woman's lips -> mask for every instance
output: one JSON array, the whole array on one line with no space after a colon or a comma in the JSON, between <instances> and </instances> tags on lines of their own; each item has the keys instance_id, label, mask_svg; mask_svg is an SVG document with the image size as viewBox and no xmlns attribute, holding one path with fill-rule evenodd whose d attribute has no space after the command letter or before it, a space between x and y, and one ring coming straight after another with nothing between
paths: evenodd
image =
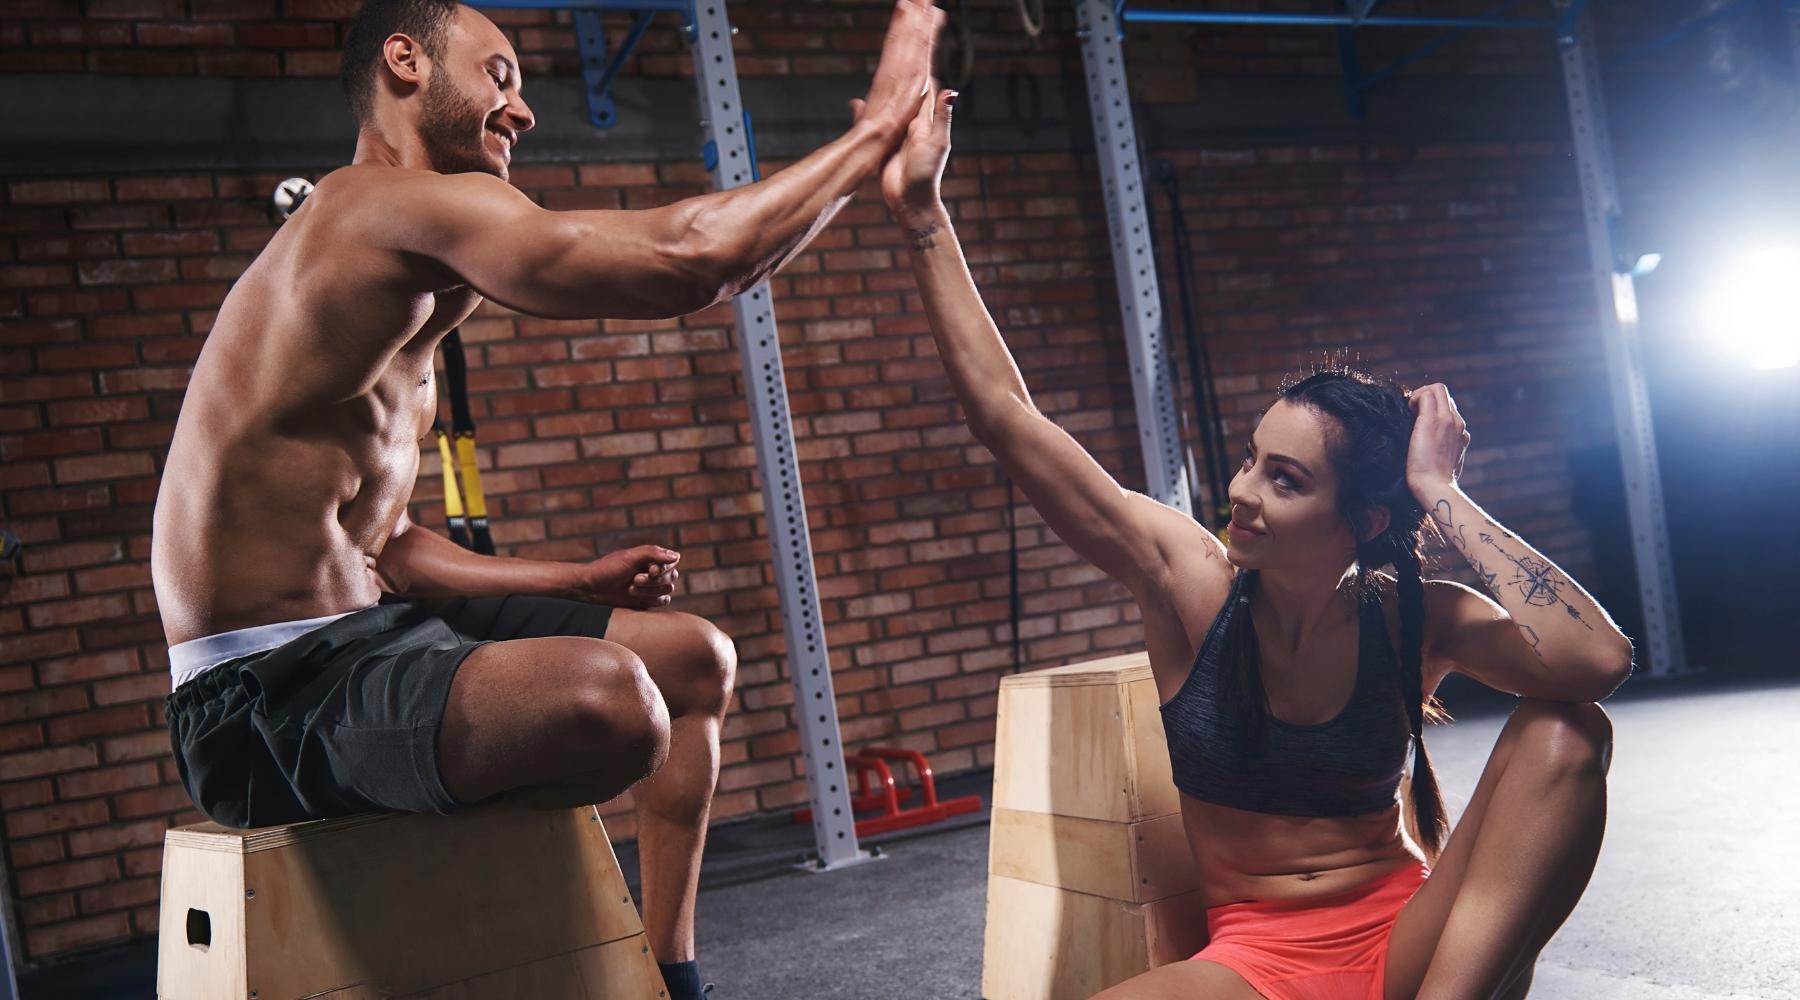
<instances>
[{"instance_id":1,"label":"woman's lips","mask_svg":"<svg viewBox=\"0 0 1800 1000\"><path fill-rule=\"evenodd\" d=\"M1266 533L1253 529L1234 520L1229 523L1229 529L1232 534L1250 538L1261 538Z\"/></svg>"}]
</instances>

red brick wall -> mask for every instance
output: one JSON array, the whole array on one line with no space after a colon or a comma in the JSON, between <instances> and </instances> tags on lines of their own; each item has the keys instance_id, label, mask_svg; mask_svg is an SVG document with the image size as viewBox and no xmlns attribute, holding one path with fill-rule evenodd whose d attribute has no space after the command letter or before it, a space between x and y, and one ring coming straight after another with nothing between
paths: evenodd
<instances>
[{"instance_id":1,"label":"red brick wall","mask_svg":"<svg viewBox=\"0 0 1800 1000\"><path fill-rule=\"evenodd\" d=\"M250 77L335 75L345 21L360 4L355 0L9 0L0 7L0 58L11 72L73 72ZM803 0L739 3L731 6L740 73L747 76L856 74L871 69L892 4L889 0ZM1133 51L1176 55L1166 72L1221 76L1338 76L1337 42L1329 30L1232 26L1200 31L1180 27L1139 25L1130 29ZM1067 0L1047 0L1048 27L1034 45L1023 33L1016 0L976 0L939 6L968 9L968 24L982 57L1042 74L1070 70L1079 64L1072 9ZM1545 33L1533 31L1480 32L1418 65L1418 71L1492 75L1540 73L1549 69L1552 53ZM492 10L486 13L512 36L525 74L577 74L580 66L568 15L548 11ZM691 73L691 58L672 30L647 33L627 75L677 76ZM1386 29L1365 33L1360 43L1371 70L1437 36L1436 29ZM1449 16L1489 12L1489 0L1388 0L1381 12ZM1605 28L1643 32L1642 19L1617 18ZM630 16L607 15L612 39L620 38ZM1301 0L1277 8L1318 13L1322 5ZM1259 5L1242 3L1217 7L1241 10Z\"/></svg>"},{"instance_id":2,"label":"red brick wall","mask_svg":"<svg viewBox=\"0 0 1800 1000\"><path fill-rule=\"evenodd\" d=\"M267 198L279 175L134 176L19 179L6 183L0 222L0 511L27 546L19 573L0 581L0 806L26 952L31 960L153 932L162 830L196 818L174 778L160 707L168 676L148 575L150 507L189 367L228 285L274 231ZM1476 434L1467 476L1475 496L1579 576L1592 566L1587 533L1571 517L1566 451L1609 434L1570 162L1560 145L1227 147L1166 151L1184 172L1201 305L1236 449L1282 375L1342 344L1379 369L1450 381ZM996 468L960 425L915 298L899 241L874 198L864 197L774 282L845 740L916 746L948 773L990 761L995 687L1011 666L1005 488ZM740 644L740 697L728 724L716 818L790 806L805 797L728 309L667 323L542 321L485 307L465 328L497 540L512 554L572 560L646 540L681 548L688 582L679 606L717 620ZM1128 485L1143 483L1094 164L1069 153L962 156L947 187L981 285L1041 404ZM213 3L208 0L24 0L0 24L0 56L12 69L187 74L330 73L334 64L339 0ZM1135 606L1018 508L1025 666L1049 665L1139 646ZM878 40L882 3L737 5L744 72L857 73ZM1193 72L1336 73L1325 37L1161 33L1139 86L1182 88ZM702 189L699 167L681 162L520 168L516 182L552 208L646 206ZM977 5L983 30L1037 71L1067 65L1067 47L1025 48L1009 2ZM539 72L562 68L572 54L564 29L532 27L548 15L504 15ZM643 71L682 73L687 56L650 33ZM416 516L439 525L437 462L425 456ZM1520 68L1533 52L1474 50L1477 72Z\"/></svg>"}]
</instances>

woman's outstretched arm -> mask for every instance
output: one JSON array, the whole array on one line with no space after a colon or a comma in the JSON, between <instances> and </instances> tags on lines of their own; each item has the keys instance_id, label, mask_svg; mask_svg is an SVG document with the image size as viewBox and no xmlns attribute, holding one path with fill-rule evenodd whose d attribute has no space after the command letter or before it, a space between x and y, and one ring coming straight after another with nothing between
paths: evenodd
<instances>
[{"instance_id":1,"label":"woman's outstretched arm","mask_svg":"<svg viewBox=\"0 0 1800 1000\"><path fill-rule=\"evenodd\" d=\"M1417 418L1408 457L1408 484L1443 536L1464 556L1499 604L1456 584L1439 583L1427 589L1427 619L1432 651L1460 671L1497 688L1530 697L1575 701L1598 701L1630 676L1633 646L1594 599L1574 579L1476 505L1455 481L1468 440L1467 428L1445 386L1434 383L1412 393Z\"/></svg>"},{"instance_id":2,"label":"woman's outstretched arm","mask_svg":"<svg viewBox=\"0 0 1800 1000\"><path fill-rule=\"evenodd\" d=\"M1192 618L1212 616L1229 585L1231 573L1220 542L1190 517L1119 485L1073 438L1038 410L996 325L980 297L937 187L949 149L949 114L955 94L943 90L915 120L900 154L883 169L882 188L891 210L907 233L912 264L938 350L975 438L988 448L1054 532L1082 557L1129 588L1145 611L1153 661L1191 657Z\"/></svg>"}]
</instances>

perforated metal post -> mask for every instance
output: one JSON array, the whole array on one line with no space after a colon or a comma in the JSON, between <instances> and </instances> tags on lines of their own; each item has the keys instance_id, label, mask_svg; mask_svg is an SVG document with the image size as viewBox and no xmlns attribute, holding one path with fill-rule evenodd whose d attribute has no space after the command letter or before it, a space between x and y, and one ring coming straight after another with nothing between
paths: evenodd
<instances>
[{"instance_id":1,"label":"perforated metal post","mask_svg":"<svg viewBox=\"0 0 1800 1000\"><path fill-rule=\"evenodd\" d=\"M13 899L9 888L11 872L0 863L0 878L5 880L0 886L0 957L4 962L4 968L0 970L0 1000L14 1000L18 995L14 958L14 944L15 928L13 924Z\"/></svg>"},{"instance_id":2,"label":"perforated metal post","mask_svg":"<svg viewBox=\"0 0 1800 1000\"><path fill-rule=\"evenodd\" d=\"M788 658L810 792L818 854L815 870L829 870L869 858L859 849L844 768L839 727L776 326L769 287L765 282L736 297L733 306L781 607ZM692 25L693 52L706 133L713 146L712 169L715 188L723 191L753 182L755 171L731 45L731 32L723 0L696 0Z\"/></svg>"},{"instance_id":3,"label":"perforated metal post","mask_svg":"<svg viewBox=\"0 0 1800 1000\"><path fill-rule=\"evenodd\" d=\"M1627 264L1621 265L1613 243L1620 207L1609 132L1596 62L1586 23L1575 23L1559 34L1558 41L1586 223L1587 236L1625 490L1625 497L1644 622L1643 647L1647 647L1650 675L1670 676L1688 672L1668 535L1660 470L1643 362L1634 284ZM1572 0L1555 0L1558 11L1568 11Z\"/></svg>"},{"instance_id":4,"label":"perforated metal post","mask_svg":"<svg viewBox=\"0 0 1800 1000\"><path fill-rule=\"evenodd\" d=\"M1155 261L1123 54L1113 0L1074 0L1108 220L1133 387L1140 442L1146 467L1147 493L1159 501L1192 515L1188 476L1170 382Z\"/></svg>"}]
</instances>

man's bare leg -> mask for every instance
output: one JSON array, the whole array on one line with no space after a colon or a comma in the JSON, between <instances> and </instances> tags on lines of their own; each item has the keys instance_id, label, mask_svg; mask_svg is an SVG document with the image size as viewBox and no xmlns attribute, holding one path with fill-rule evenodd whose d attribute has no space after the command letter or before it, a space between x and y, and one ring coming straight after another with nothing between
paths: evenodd
<instances>
[{"instance_id":1,"label":"man's bare leg","mask_svg":"<svg viewBox=\"0 0 1800 1000\"><path fill-rule=\"evenodd\" d=\"M440 770L453 796L466 803L498 796L537 807L572 807L608 801L636 783L644 921L650 946L661 963L691 963L694 956L694 902L711 800L718 773L720 728L731 694L737 656L729 639L705 620L675 612L613 611L604 639L555 637L489 643L469 654L453 682L439 739ZM665 975L698 976L691 964L682 969L664 968Z\"/></svg>"},{"instance_id":2,"label":"man's bare leg","mask_svg":"<svg viewBox=\"0 0 1800 1000\"><path fill-rule=\"evenodd\" d=\"M635 787L644 920L649 944L661 963L685 962L694 958L694 903L712 797L718 777L722 721L731 697L737 655L729 639L706 620L673 611L637 612L617 610L609 624L606 638L638 654L667 704L672 718L669 754L662 767Z\"/></svg>"},{"instance_id":3,"label":"man's bare leg","mask_svg":"<svg viewBox=\"0 0 1800 1000\"><path fill-rule=\"evenodd\" d=\"M459 802L475 803L502 795L536 805L578 805L604 801L619 794L662 765L670 750L668 709L639 657L621 645L595 638L555 637L485 643L465 658L451 686L438 739L439 770L448 789Z\"/></svg>"}]
</instances>

